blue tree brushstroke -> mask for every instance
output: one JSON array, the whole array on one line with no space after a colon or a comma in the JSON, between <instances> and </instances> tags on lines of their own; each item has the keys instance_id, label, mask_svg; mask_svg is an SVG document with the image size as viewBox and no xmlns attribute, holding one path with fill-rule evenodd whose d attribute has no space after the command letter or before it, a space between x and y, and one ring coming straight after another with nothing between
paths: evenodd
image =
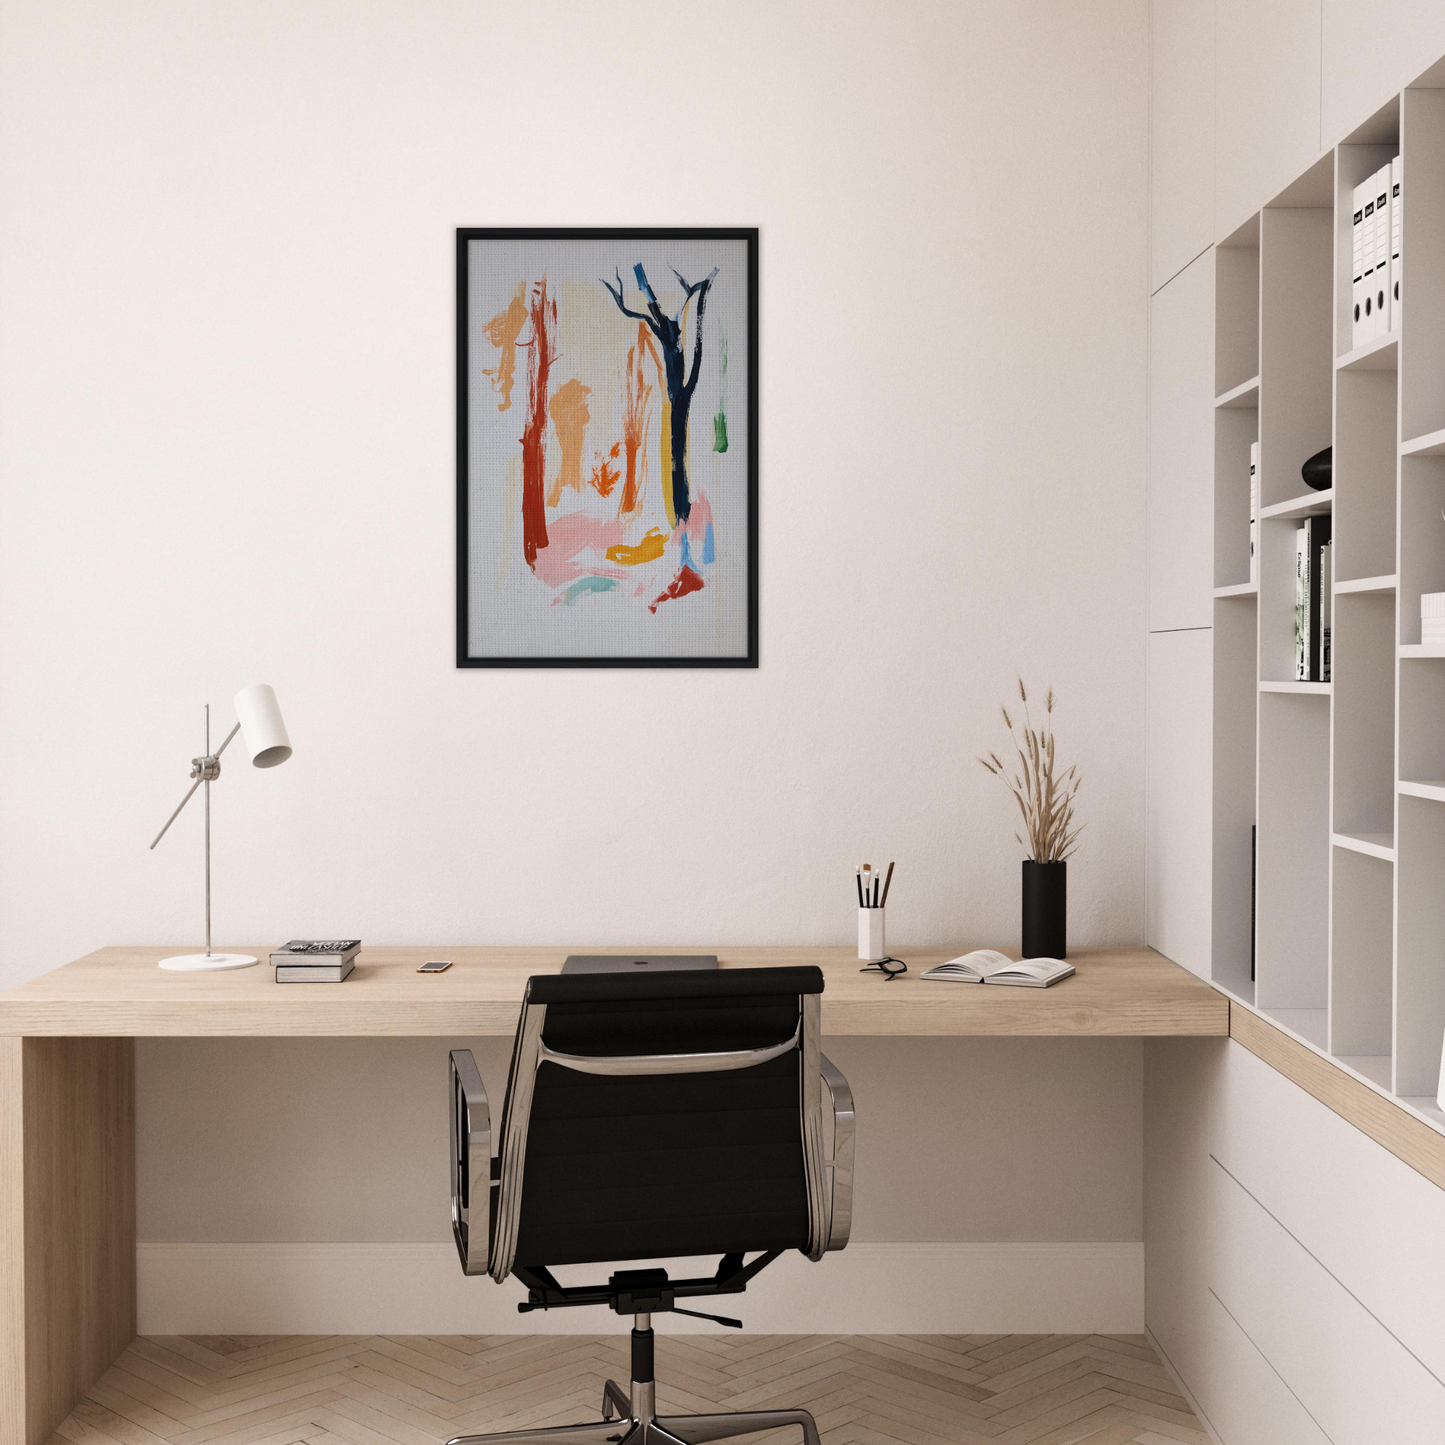
<instances>
[{"instance_id":1,"label":"blue tree brushstroke","mask_svg":"<svg viewBox=\"0 0 1445 1445\"><path fill-rule=\"evenodd\" d=\"M703 351L703 320L707 294L718 272L716 266L702 282L690 284L673 267L673 273L684 289L683 302L671 319L662 311L641 263L634 265L635 278L647 301L647 313L632 312L625 304L619 268L615 273L616 285L601 281L624 315L646 323L661 346L671 410L671 471L673 511L678 523L686 522L692 509L686 465L687 427L689 410L698 379ZM695 340L690 371L685 364L681 319L688 302L697 296Z\"/></svg>"}]
</instances>

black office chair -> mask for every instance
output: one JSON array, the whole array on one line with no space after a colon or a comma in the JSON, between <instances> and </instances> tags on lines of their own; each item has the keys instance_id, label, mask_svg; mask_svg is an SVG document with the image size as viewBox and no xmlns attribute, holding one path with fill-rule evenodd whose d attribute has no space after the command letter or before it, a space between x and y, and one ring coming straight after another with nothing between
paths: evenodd
<instances>
[{"instance_id":1,"label":"black office chair","mask_svg":"<svg viewBox=\"0 0 1445 1445\"><path fill-rule=\"evenodd\" d=\"M599 1304L633 1316L630 1392L607 1380L600 1422L457 1438L450 1445L693 1445L790 1425L800 1425L807 1445L820 1445L815 1421L804 1409L657 1417L651 1315L670 1310L741 1328L741 1322L681 1308L677 1301L740 1292L763 1268L791 1248L814 1260L847 1244L851 1221L854 1115L848 1082L819 1051L822 972L811 966L686 972L532 977L527 986L511 1062L498 1155L493 1159L488 1100L470 1051L451 1052L453 1231L465 1274L515 1275L529 1292L519 1311ZM673 1280L663 1268L629 1268L612 1273L606 1284L562 1286L551 1272L553 1266L720 1255L713 1275Z\"/></svg>"}]
</instances>

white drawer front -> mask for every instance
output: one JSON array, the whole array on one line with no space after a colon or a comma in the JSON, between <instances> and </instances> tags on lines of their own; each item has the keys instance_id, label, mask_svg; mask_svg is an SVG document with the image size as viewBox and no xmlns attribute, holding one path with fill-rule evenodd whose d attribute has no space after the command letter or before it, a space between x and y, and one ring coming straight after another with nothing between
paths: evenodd
<instances>
[{"instance_id":1,"label":"white drawer front","mask_svg":"<svg viewBox=\"0 0 1445 1445\"><path fill-rule=\"evenodd\" d=\"M1438 1377L1445 1381L1445 1193L1236 1042L1227 1049L1221 1108L1215 1113L1212 1154L1322 1265Z\"/></svg>"},{"instance_id":2,"label":"white drawer front","mask_svg":"<svg viewBox=\"0 0 1445 1445\"><path fill-rule=\"evenodd\" d=\"M1302 1405L1213 1294L1208 1293L1204 1303L1205 1368L1195 1392L1201 1408L1226 1445L1331 1445L1328 1439Z\"/></svg>"},{"instance_id":3,"label":"white drawer front","mask_svg":"<svg viewBox=\"0 0 1445 1445\"><path fill-rule=\"evenodd\" d=\"M1216 1248L1210 1286L1226 1309L1334 1445L1439 1445L1445 1438L1445 1387L1216 1161L1211 1172L1211 1213Z\"/></svg>"}]
</instances>

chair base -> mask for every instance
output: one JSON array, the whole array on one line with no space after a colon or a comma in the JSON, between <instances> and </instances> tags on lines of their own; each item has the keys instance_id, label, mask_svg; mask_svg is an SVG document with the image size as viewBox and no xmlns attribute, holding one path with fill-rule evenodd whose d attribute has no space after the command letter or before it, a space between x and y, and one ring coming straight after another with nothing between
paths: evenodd
<instances>
[{"instance_id":1,"label":"chair base","mask_svg":"<svg viewBox=\"0 0 1445 1445\"><path fill-rule=\"evenodd\" d=\"M744 1411L703 1415L653 1416L644 1401L652 1397L652 1381L635 1386L631 1397L614 1381L608 1379L604 1391L602 1421L574 1425L454 1437L447 1445L702 1445L794 1425L802 1429L804 1445L821 1445L813 1415L804 1410ZM639 1399L638 1410L633 1408L632 1397Z\"/></svg>"}]
</instances>

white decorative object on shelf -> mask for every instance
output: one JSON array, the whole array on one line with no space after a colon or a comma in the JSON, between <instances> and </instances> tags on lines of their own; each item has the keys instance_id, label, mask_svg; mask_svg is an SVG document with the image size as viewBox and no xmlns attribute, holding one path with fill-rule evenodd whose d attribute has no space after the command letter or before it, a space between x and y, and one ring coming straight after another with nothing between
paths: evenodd
<instances>
[{"instance_id":1,"label":"white decorative object on shelf","mask_svg":"<svg viewBox=\"0 0 1445 1445\"><path fill-rule=\"evenodd\" d=\"M1445 592L1421 594L1420 602L1421 624L1421 642L1426 644L1435 643L1445 643Z\"/></svg>"}]
</instances>

